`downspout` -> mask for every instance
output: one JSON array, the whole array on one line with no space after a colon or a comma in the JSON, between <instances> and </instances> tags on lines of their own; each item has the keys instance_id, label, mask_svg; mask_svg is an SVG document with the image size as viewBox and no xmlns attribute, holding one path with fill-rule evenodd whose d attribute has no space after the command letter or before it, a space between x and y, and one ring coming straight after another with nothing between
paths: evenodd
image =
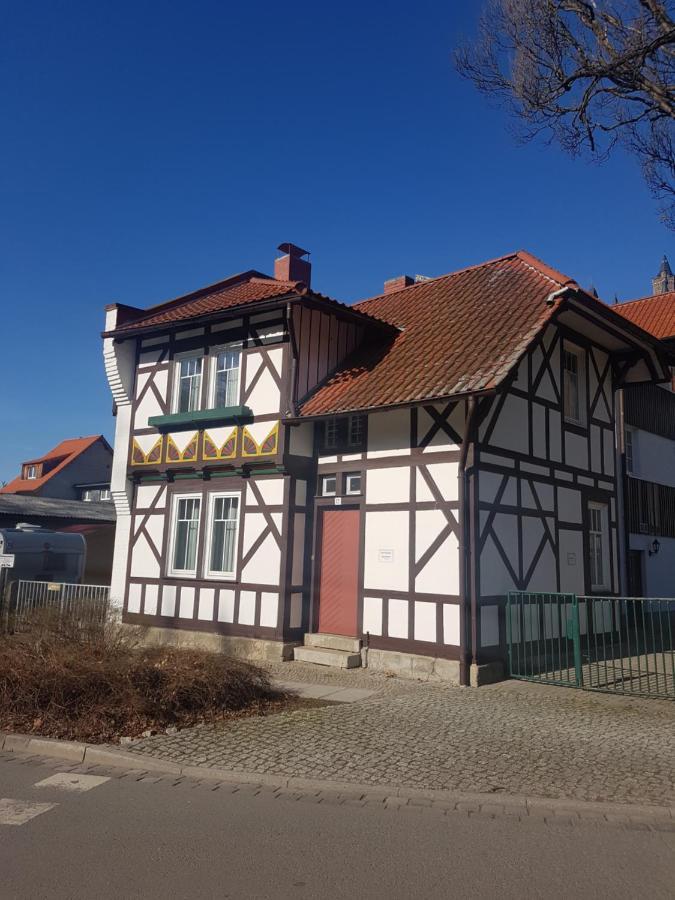
<instances>
[{"instance_id":1,"label":"downspout","mask_svg":"<svg viewBox=\"0 0 675 900\"><path fill-rule=\"evenodd\" d=\"M286 317L292 356L291 363L291 369L288 400L288 411L293 418L297 417L297 412L295 402L297 371L297 362L298 350L292 314L292 305L289 301L286 305Z\"/></svg>"},{"instance_id":2,"label":"downspout","mask_svg":"<svg viewBox=\"0 0 675 900\"><path fill-rule=\"evenodd\" d=\"M472 520L471 509L472 501L467 464L469 452L475 445L475 421L478 408L475 395L471 395L467 402L467 414L464 437L461 445L459 463L459 484L462 536L462 544L464 627L463 632L464 649L462 659L461 683L467 687L470 682L469 658L466 647L471 646L471 661L475 665L477 657L477 600L473 586L472 568L475 564Z\"/></svg>"}]
</instances>

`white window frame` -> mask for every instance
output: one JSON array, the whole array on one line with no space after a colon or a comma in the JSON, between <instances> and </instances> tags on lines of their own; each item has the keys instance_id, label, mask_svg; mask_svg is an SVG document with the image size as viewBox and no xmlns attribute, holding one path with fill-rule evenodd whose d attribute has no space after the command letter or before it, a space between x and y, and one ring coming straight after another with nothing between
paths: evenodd
<instances>
[{"instance_id":1,"label":"white window frame","mask_svg":"<svg viewBox=\"0 0 675 900\"><path fill-rule=\"evenodd\" d=\"M200 359L200 382L198 404L193 410L184 410L181 412L194 412L202 409L203 386L204 372L204 356L202 351L193 351L178 352L174 357L172 413L177 414L182 411L179 410L180 392L180 383L181 379L180 372L182 362L187 359Z\"/></svg>"},{"instance_id":2,"label":"white window frame","mask_svg":"<svg viewBox=\"0 0 675 900\"><path fill-rule=\"evenodd\" d=\"M36 480L38 476L37 475L37 469L38 469L37 465L26 465L26 471L25 480Z\"/></svg>"},{"instance_id":3,"label":"white window frame","mask_svg":"<svg viewBox=\"0 0 675 900\"><path fill-rule=\"evenodd\" d=\"M332 497L337 496L338 477L337 474L328 474L326 475L322 475L321 480L321 496L326 497ZM332 491L327 491L325 486L325 482L329 479L333 479L335 482L335 489Z\"/></svg>"},{"instance_id":4,"label":"white window frame","mask_svg":"<svg viewBox=\"0 0 675 900\"><path fill-rule=\"evenodd\" d=\"M206 543L204 565L204 578L210 580L231 581L236 580L238 561L239 537L241 524L242 492L232 491L230 492L213 492L208 495L206 526ZM216 500L220 498L237 498L237 508L236 529L235 533L233 567L231 572L212 571L210 566L213 534L214 513Z\"/></svg>"},{"instance_id":5,"label":"white window frame","mask_svg":"<svg viewBox=\"0 0 675 900\"><path fill-rule=\"evenodd\" d=\"M606 503L592 501L588 503L589 519L588 527L589 531L589 579L592 591L611 591L610 555L609 550L609 509ZM597 545L596 540L599 536L601 557L602 577L602 582L594 582L594 574L591 559ZM593 511L600 512L600 531L592 527Z\"/></svg>"},{"instance_id":6,"label":"white window frame","mask_svg":"<svg viewBox=\"0 0 675 900\"><path fill-rule=\"evenodd\" d=\"M100 488L100 501L109 501L112 499L111 492L111 488Z\"/></svg>"},{"instance_id":7,"label":"white window frame","mask_svg":"<svg viewBox=\"0 0 675 900\"><path fill-rule=\"evenodd\" d=\"M212 348L210 352L209 377L208 404L210 409L216 408L216 390L217 370L216 372L218 354L225 351L231 351L236 350L239 355L237 394L235 401L232 406L240 405L242 393L242 365L243 341L233 341Z\"/></svg>"},{"instance_id":8,"label":"white window frame","mask_svg":"<svg viewBox=\"0 0 675 900\"><path fill-rule=\"evenodd\" d=\"M362 492L362 484L363 476L361 472L350 472L344 474L344 489L345 495L352 496L359 496ZM359 486L357 490L352 489L350 485L350 479L357 478L359 479Z\"/></svg>"},{"instance_id":9,"label":"white window frame","mask_svg":"<svg viewBox=\"0 0 675 900\"><path fill-rule=\"evenodd\" d=\"M201 530L201 524L203 513L203 496L201 492L190 492L188 493L177 493L172 495L169 529L169 544L167 562L167 574L172 577L183 578L196 578L199 560L199 542ZM175 569L173 564L175 547L178 505L181 500L199 500L199 516L197 520L197 529L195 563L194 569Z\"/></svg>"},{"instance_id":10,"label":"white window frame","mask_svg":"<svg viewBox=\"0 0 675 900\"><path fill-rule=\"evenodd\" d=\"M565 421L581 426L585 425L586 385L585 352L582 348L565 341L563 345L563 412ZM577 365L576 379L577 383L577 391L578 415L576 416L567 411L568 395L568 379L571 374L565 365L565 354L569 354L576 359Z\"/></svg>"}]
</instances>

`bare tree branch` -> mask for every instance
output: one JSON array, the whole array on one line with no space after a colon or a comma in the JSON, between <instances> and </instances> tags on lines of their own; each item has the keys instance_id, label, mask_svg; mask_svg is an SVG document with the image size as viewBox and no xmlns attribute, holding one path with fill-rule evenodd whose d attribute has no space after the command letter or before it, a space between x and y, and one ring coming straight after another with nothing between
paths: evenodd
<instances>
[{"instance_id":1,"label":"bare tree branch","mask_svg":"<svg viewBox=\"0 0 675 900\"><path fill-rule=\"evenodd\" d=\"M486 0L475 41L459 47L454 55L459 72L474 83L480 92L505 103L519 122L521 138L528 140L545 133L573 155L586 151L602 160L620 141L638 160L649 188L660 203L663 220L675 230L675 21L672 14L673 1L649 0Z\"/></svg>"}]
</instances>

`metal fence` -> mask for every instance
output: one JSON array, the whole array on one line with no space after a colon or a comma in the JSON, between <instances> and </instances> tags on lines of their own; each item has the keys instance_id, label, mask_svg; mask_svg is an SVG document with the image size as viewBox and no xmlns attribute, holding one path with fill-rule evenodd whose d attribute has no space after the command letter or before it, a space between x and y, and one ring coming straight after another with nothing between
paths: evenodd
<instances>
[{"instance_id":1,"label":"metal fence","mask_svg":"<svg viewBox=\"0 0 675 900\"><path fill-rule=\"evenodd\" d=\"M78 627L102 626L107 621L110 605L109 596L110 590L109 586L33 581L17 581L10 585L6 592L0 620L0 629L7 631L24 631L40 620L63 624L67 622Z\"/></svg>"},{"instance_id":2,"label":"metal fence","mask_svg":"<svg viewBox=\"0 0 675 900\"><path fill-rule=\"evenodd\" d=\"M675 699L675 598L598 597L567 594L512 592L507 597L506 621L509 671L512 678L628 695Z\"/></svg>"}]
</instances>

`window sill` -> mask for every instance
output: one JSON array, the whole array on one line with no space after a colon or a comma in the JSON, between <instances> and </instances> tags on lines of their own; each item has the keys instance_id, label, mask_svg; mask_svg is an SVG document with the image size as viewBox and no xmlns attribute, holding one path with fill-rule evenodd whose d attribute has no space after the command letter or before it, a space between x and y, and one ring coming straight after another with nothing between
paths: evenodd
<instances>
[{"instance_id":1,"label":"window sill","mask_svg":"<svg viewBox=\"0 0 675 900\"><path fill-rule=\"evenodd\" d=\"M253 412L249 407L241 405L239 406L225 407L150 417L147 422L151 427L155 427L161 432L191 428L199 429L208 426L235 424L244 424L253 421Z\"/></svg>"}]
</instances>

